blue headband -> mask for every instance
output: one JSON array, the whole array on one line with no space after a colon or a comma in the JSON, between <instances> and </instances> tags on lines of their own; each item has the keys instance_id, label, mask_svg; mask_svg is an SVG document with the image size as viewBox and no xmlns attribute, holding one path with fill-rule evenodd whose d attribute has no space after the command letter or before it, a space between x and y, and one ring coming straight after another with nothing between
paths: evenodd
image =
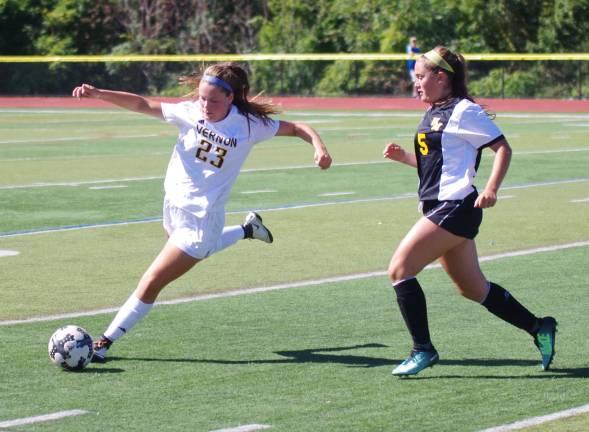
<instances>
[{"instance_id":1,"label":"blue headband","mask_svg":"<svg viewBox=\"0 0 589 432\"><path fill-rule=\"evenodd\" d=\"M233 89L230 84L229 84L225 81L217 77L210 75L203 75L202 79L201 80L206 82L223 88L229 92L232 93L234 92Z\"/></svg>"}]
</instances>

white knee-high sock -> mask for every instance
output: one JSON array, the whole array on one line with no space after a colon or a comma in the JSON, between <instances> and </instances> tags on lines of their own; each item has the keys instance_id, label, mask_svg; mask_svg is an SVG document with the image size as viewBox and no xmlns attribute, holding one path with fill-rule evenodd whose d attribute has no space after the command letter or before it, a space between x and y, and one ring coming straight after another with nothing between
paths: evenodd
<instances>
[{"instance_id":1,"label":"white knee-high sock","mask_svg":"<svg viewBox=\"0 0 589 432\"><path fill-rule=\"evenodd\" d=\"M217 244L216 253L234 244L240 240L244 238L244 231L241 225L235 225L231 226L225 226Z\"/></svg>"},{"instance_id":2,"label":"white knee-high sock","mask_svg":"<svg viewBox=\"0 0 589 432\"><path fill-rule=\"evenodd\" d=\"M116 340L132 329L136 323L140 320L150 311L154 304L145 303L132 294L123 305L120 309L117 314L104 333L104 336L112 341Z\"/></svg>"}]
</instances>

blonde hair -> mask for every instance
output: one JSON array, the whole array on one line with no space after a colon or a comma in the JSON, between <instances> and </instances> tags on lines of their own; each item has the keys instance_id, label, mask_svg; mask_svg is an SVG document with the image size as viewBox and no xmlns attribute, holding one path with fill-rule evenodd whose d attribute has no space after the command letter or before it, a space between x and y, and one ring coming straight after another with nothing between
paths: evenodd
<instances>
[{"instance_id":1,"label":"blonde hair","mask_svg":"<svg viewBox=\"0 0 589 432\"><path fill-rule=\"evenodd\" d=\"M233 95L233 103L237 108L239 112L247 118L251 115L262 120L265 123L270 120L270 116L281 112L280 108L269 102L258 101L260 93L251 99L248 99L250 88L247 71L236 63L230 62L211 65L200 72L187 76L183 76L179 78L179 82L192 88L190 96L194 96L198 94L198 87L203 76L207 75L219 78L231 86ZM218 87L227 94L232 93L224 87Z\"/></svg>"}]
</instances>

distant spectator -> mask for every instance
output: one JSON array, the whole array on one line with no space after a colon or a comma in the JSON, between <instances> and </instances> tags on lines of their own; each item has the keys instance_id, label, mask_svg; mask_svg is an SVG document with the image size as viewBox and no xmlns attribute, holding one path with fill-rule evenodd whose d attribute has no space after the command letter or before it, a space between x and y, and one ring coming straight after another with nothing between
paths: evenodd
<instances>
[{"instance_id":1,"label":"distant spectator","mask_svg":"<svg viewBox=\"0 0 589 432\"><path fill-rule=\"evenodd\" d=\"M408 71L412 84L412 96L417 98L417 94L415 84L416 79L415 75L415 71L416 55L420 53L420 49L417 45L417 40L415 36L409 38L409 43L406 47L406 53L411 57L406 61Z\"/></svg>"}]
</instances>

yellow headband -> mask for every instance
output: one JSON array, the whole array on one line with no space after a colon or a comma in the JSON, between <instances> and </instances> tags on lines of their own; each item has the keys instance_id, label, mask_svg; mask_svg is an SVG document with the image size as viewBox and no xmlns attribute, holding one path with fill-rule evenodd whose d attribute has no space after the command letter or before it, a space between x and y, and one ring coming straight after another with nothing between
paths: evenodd
<instances>
[{"instance_id":1,"label":"yellow headband","mask_svg":"<svg viewBox=\"0 0 589 432\"><path fill-rule=\"evenodd\" d=\"M454 70L452 66L434 49L424 54L425 59L426 58L437 66L449 72L454 73Z\"/></svg>"}]
</instances>

